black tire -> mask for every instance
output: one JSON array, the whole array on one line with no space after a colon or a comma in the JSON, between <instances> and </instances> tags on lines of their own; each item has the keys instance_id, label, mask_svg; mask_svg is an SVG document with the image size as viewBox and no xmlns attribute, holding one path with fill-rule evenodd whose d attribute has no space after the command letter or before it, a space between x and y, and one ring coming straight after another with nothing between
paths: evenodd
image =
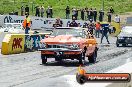
<instances>
[{"instance_id":1,"label":"black tire","mask_svg":"<svg viewBox=\"0 0 132 87\"><path fill-rule=\"evenodd\" d=\"M120 44L116 43L116 46L119 47L119 45Z\"/></svg>"},{"instance_id":2,"label":"black tire","mask_svg":"<svg viewBox=\"0 0 132 87\"><path fill-rule=\"evenodd\" d=\"M87 79L84 75L80 75L76 74L76 79L79 84L84 84L87 80Z\"/></svg>"},{"instance_id":3,"label":"black tire","mask_svg":"<svg viewBox=\"0 0 132 87\"><path fill-rule=\"evenodd\" d=\"M88 59L90 63L95 63L96 62L97 52L96 51L94 52L93 53L91 56L88 56Z\"/></svg>"},{"instance_id":4,"label":"black tire","mask_svg":"<svg viewBox=\"0 0 132 87\"><path fill-rule=\"evenodd\" d=\"M42 63L42 64L46 64L47 62L47 57L45 55L41 55Z\"/></svg>"},{"instance_id":5,"label":"black tire","mask_svg":"<svg viewBox=\"0 0 132 87\"><path fill-rule=\"evenodd\" d=\"M119 44L117 40L116 42L116 46L119 47Z\"/></svg>"},{"instance_id":6,"label":"black tire","mask_svg":"<svg viewBox=\"0 0 132 87\"><path fill-rule=\"evenodd\" d=\"M80 64L84 65L85 63L85 53L81 53L83 54L80 54L79 60L79 64Z\"/></svg>"}]
</instances>

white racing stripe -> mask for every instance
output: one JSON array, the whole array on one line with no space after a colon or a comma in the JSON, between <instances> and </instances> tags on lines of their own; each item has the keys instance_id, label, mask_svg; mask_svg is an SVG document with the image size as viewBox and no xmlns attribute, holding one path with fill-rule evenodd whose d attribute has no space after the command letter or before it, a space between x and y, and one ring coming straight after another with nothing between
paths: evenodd
<instances>
[{"instance_id":1,"label":"white racing stripe","mask_svg":"<svg viewBox=\"0 0 132 87\"><path fill-rule=\"evenodd\" d=\"M67 83L71 86L69 87L105 87L110 85L113 83L98 83L92 82L94 83L89 82L85 83L86 84L80 85L76 80L76 75L64 75L66 76L62 76L66 79ZM130 62L128 63L123 65L117 68L111 70L105 73L132 73L132 67L131 69L132 65L132 62Z\"/></svg>"}]
</instances>

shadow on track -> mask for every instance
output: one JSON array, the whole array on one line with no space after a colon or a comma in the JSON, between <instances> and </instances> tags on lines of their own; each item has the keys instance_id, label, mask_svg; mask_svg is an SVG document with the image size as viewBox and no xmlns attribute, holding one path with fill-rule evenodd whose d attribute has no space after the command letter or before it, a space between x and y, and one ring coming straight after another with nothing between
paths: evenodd
<instances>
[{"instance_id":1,"label":"shadow on track","mask_svg":"<svg viewBox=\"0 0 132 87\"><path fill-rule=\"evenodd\" d=\"M59 62L55 61L47 62L48 63L43 66L58 66L71 67L76 67L80 66L79 62L76 60L63 60ZM98 61L94 63L89 63L89 61L85 61L84 65L83 66L83 67L91 65L99 62L100 61ZM41 65L43 65L42 63Z\"/></svg>"}]
</instances>

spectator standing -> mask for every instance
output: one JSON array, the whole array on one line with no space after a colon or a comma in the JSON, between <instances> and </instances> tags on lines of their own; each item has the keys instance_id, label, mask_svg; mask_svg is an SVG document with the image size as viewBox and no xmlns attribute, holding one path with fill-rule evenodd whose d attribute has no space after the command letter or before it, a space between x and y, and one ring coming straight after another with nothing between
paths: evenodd
<instances>
[{"instance_id":1,"label":"spectator standing","mask_svg":"<svg viewBox=\"0 0 132 87\"><path fill-rule=\"evenodd\" d=\"M112 16L111 12L108 12L107 15L109 24L110 22L111 24L111 20Z\"/></svg>"},{"instance_id":2,"label":"spectator standing","mask_svg":"<svg viewBox=\"0 0 132 87\"><path fill-rule=\"evenodd\" d=\"M90 17L93 21L93 16L94 16L92 7L90 10Z\"/></svg>"},{"instance_id":3,"label":"spectator standing","mask_svg":"<svg viewBox=\"0 0 132 87\"><path fill-rule=\"evenodd\" d=\"M100 22L97 22L95 25L95 37L98 38L99 38L100 34L99 36L100 32L101 26Z\"/></svg>"},{"instance_id":4,"label":"spectator standing","mask_svg":"<svg viewBox=\"0 0 132 87\"><path fill-rule=\"evenodd\" d=\"M99 21L102 22L104 17L104 11L101 9L99 12Z\"/></svg>"},{"instance_id":5,"label":"spectator standing","mask_svg":"<svg viewBox=\"0 0 132 87\"><path fill-rule=\"evenodd\" d=\"M68 5L65 10L66 10L66 19L67 19L71 18L69 17L70 13L70 9Z\"/></svg>"},{"instance_id":6,"label":"spectator standing","mask_svg":"<svg viewBox=\"0 0 132 87\"><path fill-rule=\"evenodd\" d=\"M76 17L76 9L74 8L72 8L72 19L74 19L75 21Z\"/></svg>"},{"instance_id":7,"label":"spectator standing","mask_svg":"<svg viewBox=\"0 0 132 87\"><path fill-rule=\"evenodd\" d=\"M96 7L93 11L93 15L94 19L93 17L94 21L95 22L96 22L97 16L97 12Z\"/></svg>"},{"instance_id":8,"label":"spectator standing","mask_svg":"<svg viewBox=\"0 0 132 87\"><path fill-rule=\"evenodd\" d=\"M22 6L21 9L21 16L24 16L24 6Z\"/></svg>"},{"instance_id":9,"label":"spectator standing","mask_svg":"<svg viewBox=\"0 0 132 87\"><path fill-rule=\"evenodd\" d=\"M45 16L44 15L44 7L42 5L40 9L41 17Z\"/></svg>"},{"instance_id":10,"label":"spectator standing","mask_svg":"<svg viewBox=\"0 0 132 87\"><path fill-rule=\"evenodd\" d=\"M35 16L40 17L40 10L39 6L34 7L36 8L36 12Z\"/></svg>"},{"instance_id":11,"label":"spectator standing","mask_svg":"<svg viewBox=\"0 0 132 87\"><path fill-rule=\"evenodd\" d=\"M117 14L115 17L115 20L113 20L117 23L120 23L120 18Z\"/></svg>"},{"instance_id":12,"label":"spectator standing","mask_svg":"<svg viewBox=\"0 0 132 87\"><path fill-rule=\"evenodd\" d=\"M29 9L28 5L26 5L25 10L25 15L29 15Z\"/></svg>"},{"instance_id":13,"label":"spectator standing","mask_svg":"<svg viewBox=\"0 0 132 87\"><path fill-rule=\"evenodd\" d=\"M90 17L90 9L87 9L87 14L88 20L92 19Z\"/></svg>"},{"instance_id":14,"label":"spectator standing","mask_svg":"<svg viewBox=\"0 0 132 87\"><path fill-rule=\"evenodd\" d=\"M50 7L50 16L52 19L53 15L53 10L51 5Z\"/></svg>"},{"instance_id":15,"label":"spectator standing","mask_svg":"<svg viewBox=\"0 0 132 87\"><path fill-rule=\"evenodd\" d=\"M77 7L76 9L76 14L75 15L77 21L78 18L78 13L79 9Z\"/></svg>"},{"instance_id":16,"label":"spectator standing","mask_svg":"<svg viewBox=\"0 0 132 87\"><path fill-rule=\"evenodd\" d=\"M110 43L108 39L109 26L102 26L102 30L101 34L102 32L101 42L102 44L103 37L106 37L106 39L109 45Z\"/></svg>"},{"instance_id":17,"label":"spectator standing","mask_svg":"<svg viewBox=\"0 0 132 87\"><path fill-rule=\"evenodd\" d=\"M83 8L81 11L81 19L84 20L84 14L85 10Z\"/></svg>"},{"instance_id":18,"label":"spectator standing","mask_svg":"<svg viewBox=\"0 0 132 87\"><path fill-rule=\"evenodd\" d=\"M110 8L110 13L113 14L114 12L114 10L112 6Z\"/></svg>"},{"instance_id":19,"label":"spectator standing","mask_svg":"<svg viewBox=\"0 0 132 87\"><path fill-rule=\"evenodd\" d=\"M51 14L50 10L51 12L50 7L49 5L46 11L47 17L48 19L50 16L50 12Z\"/></svg>"},{"instance_id":20,"label":"spectator standing","mask_svg":"<svg viewBox=\"0 0 132 87\"><path fill-rule=\"evenodd\" d=\"M88 19L90 22L91 18L93 21L93 11L91 7L88 12Z\"/></svg>"}]
</instances>

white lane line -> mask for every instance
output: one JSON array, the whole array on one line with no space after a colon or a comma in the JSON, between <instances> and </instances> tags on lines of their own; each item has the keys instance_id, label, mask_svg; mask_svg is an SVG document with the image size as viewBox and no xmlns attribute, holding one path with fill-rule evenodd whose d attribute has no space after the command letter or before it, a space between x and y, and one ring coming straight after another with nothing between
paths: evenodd
<instances>
[{"instance_id":1,"label":"white lane line","mask_svg":"<svg viewBox=\"0 0 132 87\"><path fill-rule=\"evenodd\" d=\"M111 84L113 83L94 83L96 82L92 83L88 82L82 85L81 86L78 82L77 84L76 77L76 75L66 75L62 77L65 78L67 83L71 86L69 87L105 87ZM111 70L105 73L132 73L132 67L131 69L132 65L132 62L130 62L117 68Z\"/></svg>"}]
</instances>

